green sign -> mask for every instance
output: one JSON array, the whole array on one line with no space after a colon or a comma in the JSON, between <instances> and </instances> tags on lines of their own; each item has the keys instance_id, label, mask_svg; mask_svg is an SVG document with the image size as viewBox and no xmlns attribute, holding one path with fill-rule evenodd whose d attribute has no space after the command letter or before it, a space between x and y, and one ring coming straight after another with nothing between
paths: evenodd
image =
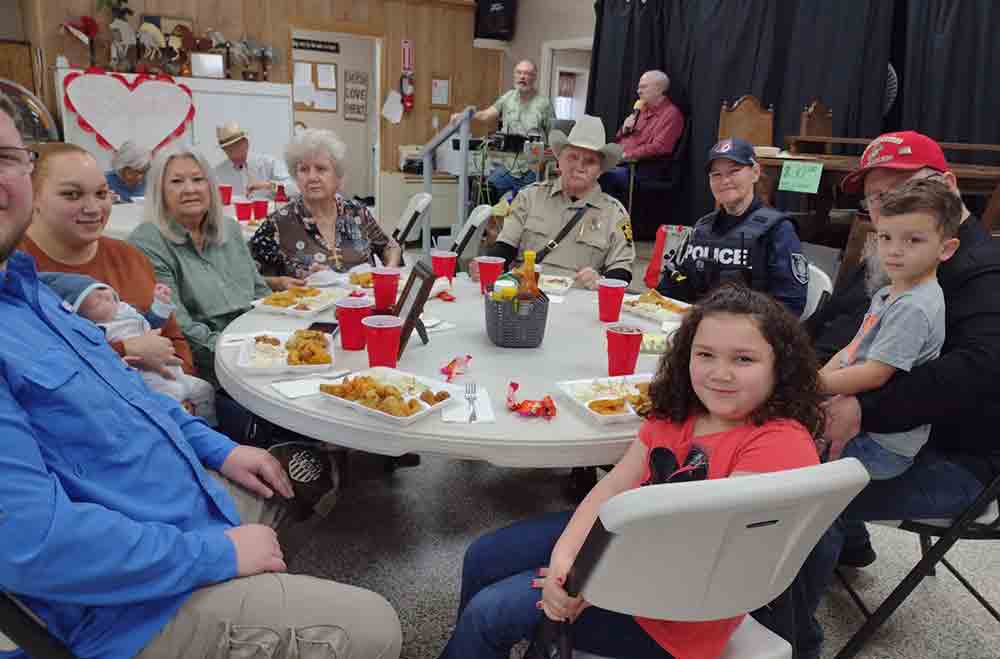
<instances>
[{"instance_id":1,"label":"green sign","mask_svg":"<svg viewBox=\"0 0 1000 659\"><path fill-rule=\"evenodd\" d=\"M818 190L823 168L823 162L799 160L786 160L783 164L778 187L778 191L785 191L815 194Z\"/></svg>"}]
</instances>

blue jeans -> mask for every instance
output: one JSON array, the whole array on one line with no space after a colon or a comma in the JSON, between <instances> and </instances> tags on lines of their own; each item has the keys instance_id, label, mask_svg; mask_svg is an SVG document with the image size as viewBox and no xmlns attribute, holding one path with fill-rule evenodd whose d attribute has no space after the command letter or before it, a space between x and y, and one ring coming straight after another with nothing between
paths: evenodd
<instances>
[{"instance_id":1,"label":"blue jeans","mask_svg":"<svg viewBox=\"0 0 1000 659\"><path fill-rule=\"evenodd\" d=\"M926 519L955 517L967 508L983 490L983 485L968 469L926 446L918 455L910 468L897 477L887 480L874 480L850 503L837 521L827 532L807 560L797 579L804 589L806 614L812 616L811 624L800 625L797 649L804 656L818 656L818 649L822 641L822 631L814 617L816 609L833 576L841 550L846 546L855 547L870 540L863 522L871 520Z\"/></svg>"},{"instance_id":2,"label":"blue jeans","mask_svg":"<svg viewBox=\"0 0 1000 659\"><path fill-rule=\"evenodd\" d=\"M522 188L535 182L537 179L536 173L529 170L521 176L515 176L504 166L498 165L492 170L486 182L496 190L498 197L493 203L497 202L509 191L513 191L515 196Z\"/></svg>"},{"instance_id":3,"label":"blue jeans","mask_svg":"<svg viewBox=\"0 0 1000 659\"><path fill-rule=\"evenodd\" d=\"M548 565L552 549L568 523L572 512L545 514L484 535L469 546L464 559L458 619L452 636L441 655L441 659L507 659L513 646L522 639L531 639L545 615L536 605L541 598L541 590L531 586L539 568ZM608 657L627 659L672 659L670 655L642 630L632 616L608 611L591 606L584 611L573 626L573 644L575 648Z\"/></svg>"},{"instance_id":4,"label":"blue jeans","mask_svg":"<svg viewBox=\"0 0 1000 659\"><path fill-rule=\"evenodd\" d=\"M872 480L886 480L898 477L913 464L913 459L893 452L885 448L868 434L861 433L849 441L842 452L842 457L853 457L859 460L867 469Z\"/></svg>"}]
</instances>

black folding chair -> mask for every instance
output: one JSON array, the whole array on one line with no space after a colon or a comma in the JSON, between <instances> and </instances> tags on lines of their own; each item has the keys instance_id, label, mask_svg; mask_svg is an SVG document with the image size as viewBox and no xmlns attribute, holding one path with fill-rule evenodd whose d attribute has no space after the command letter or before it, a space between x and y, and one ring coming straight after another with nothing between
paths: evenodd
<instances>
[{"instance_id":1,"label":"black folding chair","mask_svg":"<svg viewBox=\"0 0 1000 659\"><path fill-rule=\"evenodd\" d=\"M876 631L908 597L924 578L935 574L935 566L939 563L948 569L963 586L977 599L996 620L1000 623L1000 614L944 556L960 540L1000 540L1000 515L994 505L1000 492L1000 476L997 476L965 511L954 520L907 520L900 523L898 528L920 535L922 558L883 602L871 612L838 568L836 574L855 603L868 619L838 653L836 659L854 658ZM939 538L936 542L931 542L933 537Z\"/></svg>"},{"instance_id":2,"label":"black folding chair","mask_svg":"<svg viewBox=\"0 0 1000 659\"><path fill-rule=\"evenodd\" d=\"M12 595L6 592L0 592L0 632L30 657L37 659L77 659L64 644L50 634L42 622ZM0 641L0 649L4 645Z\"/></svg>"}]
</instances>

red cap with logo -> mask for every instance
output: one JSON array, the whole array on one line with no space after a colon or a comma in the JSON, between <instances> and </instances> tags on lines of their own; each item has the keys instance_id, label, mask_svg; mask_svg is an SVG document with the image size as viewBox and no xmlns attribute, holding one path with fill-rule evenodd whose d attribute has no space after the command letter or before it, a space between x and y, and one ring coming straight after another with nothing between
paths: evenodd
<instances>
[{"instance_id":1,"label":"red cap with logo","mask_svg":"<svg viewBox=\"0 0 1000 659\"><path fill-rule=\"evenodd\" d=\"M841 186L845 192L856 193L862 190L864 178L870 170L877 168L901 170L916 170L927 167L943 172L950 171L941 148L933 139L914 131L903 131L883 134L872 141L866 148L860 159L859 168L843 179Z\"/></svg>"}]
</instances>

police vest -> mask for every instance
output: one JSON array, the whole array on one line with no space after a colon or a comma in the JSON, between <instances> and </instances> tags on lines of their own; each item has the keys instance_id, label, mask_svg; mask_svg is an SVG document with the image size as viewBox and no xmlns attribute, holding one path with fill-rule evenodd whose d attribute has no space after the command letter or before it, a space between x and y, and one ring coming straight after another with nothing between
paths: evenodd
<instances>
[{"instance_id":1,"label":"police vest","mask_svg":"<svg viewBox=\"0 0 1000 659\"><path fill-rule=\"evenodd\" d=\"M721 211L715 211L698 220L686 244L679 268L682 273L690 278L696 296L700 297L716 286L727 281L741 281L755 290L769 291L768 259L770 250L769 232L780 223L789 219L787 215L770 207L762 206L723 235L717 235L712 229Z\"/></svg>"}]
</instances>

